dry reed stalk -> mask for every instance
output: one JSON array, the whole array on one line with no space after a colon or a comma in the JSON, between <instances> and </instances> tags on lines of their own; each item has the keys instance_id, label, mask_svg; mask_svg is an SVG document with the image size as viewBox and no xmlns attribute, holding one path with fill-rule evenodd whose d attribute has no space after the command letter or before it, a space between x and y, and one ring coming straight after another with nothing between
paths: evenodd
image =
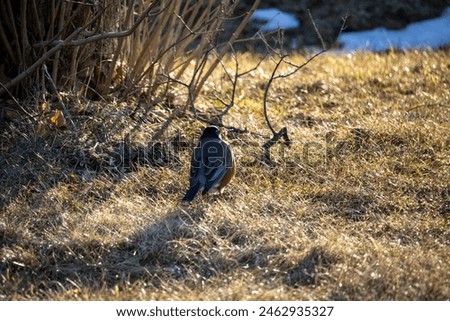
<instances>
[{"instance_id":1,"label":"dry reed stalk","mask_svg":"<svg viewBox=\"0 0 450 321\"><path fill-rule=\"evenodd\" d=\"M21 85L30 94L30 87L34 88L34 94L47 92L38 68L44 63L51 68L52 79L59 91L82 89L78 94L85 95L89 89L101 96L106 96L119 89L119 95L126 98L130 93L139 92L144 93L149 100L158 95L167 92L167 78L163 75L169 75L173 78L190 77L190 90L197 94L215 67L242 30L250 15L250 11L224 48L220 48L212 62L207 64L210 54L218 49L214 41L224 22L232 13L238 1L232 2L223 0L193 1L170 0L164 1L139 0L130 5L128 1L122 0L109 1L103 0L93 4L89 1L69 2L62 0L44 0L20 1L19 5L10 0L0 3L3 21L0 25L0 45L4 50L7 59L14 67L8 71L12 76L12 80L0 88L0 96L6 93L5 88L9 89ZM20 12L21 24L15 17ZM121 69L121 76L117 77L117 68ZM252 10L260 3L256 0ZM32 25L38 26L32 29L26 27Z\"/></svg>"},{"instance_id":2,"label":"dry reed stalk","mask_svg":"<svg viewBox=\"0 0 450 321\"><path fill-rule=\"evenodd\" d=\"M213 39L219 31L224 20L232 11L235 4L231 6L225 1L221 1L218 6L216 1L211 0L206 2L185 2L184 6L180 1L170 1L155 7L156 12L151 23L140 25L138 30L130 41L120 41L118 47L122 51L116 51L113 62L121 61L128 67L130 71L125 82L125 89L123 95L127 96L140 83L146 83L147 97L151 97L157 94L158 89L167 82L166 78L161 79L161 75L166 75L175 73L173 78L179 79L189 71L190 83L193 91L197 92L207 78L203 74L207 59L211 51L216 49ZM143 8L148 5L146 0L139 3L139 8ZM128 10L126 22L130 16L130 10ZM218 56L225 54L227 50L223 50ZM140 31L141 36L137 37ZM113 63L110 70L114 67Z\"/></svg>"}]
</instances>

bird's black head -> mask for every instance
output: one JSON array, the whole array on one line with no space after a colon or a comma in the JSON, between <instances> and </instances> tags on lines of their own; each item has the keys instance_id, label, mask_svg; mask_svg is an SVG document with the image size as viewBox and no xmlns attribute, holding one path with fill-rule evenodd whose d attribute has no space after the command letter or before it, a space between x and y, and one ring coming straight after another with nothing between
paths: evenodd
<instances>
[{"instance_id":1,"label":"bird's black head","mask_svg":"<svg viewBox=\"0 0 450 321\"><path fill-rule=\"evenodd\" d=\"M220 131L218 127L211 125L209 125L209 126L205 128L201 136L201 140L203 138L220 138Z\"/></svg>"}]
</instances>

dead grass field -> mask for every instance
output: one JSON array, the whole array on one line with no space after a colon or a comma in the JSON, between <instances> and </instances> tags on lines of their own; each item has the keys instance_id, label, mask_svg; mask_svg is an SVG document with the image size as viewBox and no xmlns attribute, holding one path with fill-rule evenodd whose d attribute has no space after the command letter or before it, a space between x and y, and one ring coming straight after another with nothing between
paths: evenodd
<instances>
[{"instance_id":1,"label":"dead grass field","mask_svg":"<svg viewBox=\"0 0 450 321\"><path fill-rule=\"evenodd\" d=\"M292 148L272 147L273 166L260 164L261 146L269 137L262 110L263 87L274 65L268 62L238 83L236 105L224 119L226 125L249 129L249 133L229 132L228 137L238 161L237 176L223 196L198 199L188 206L179 202L187 187L190 144L195 143L205 124L187 117L175 118L165 135L153 149L148 149L148 142L172 110L171 104L157 106L145 117L129 117L137 102L78 101L75 97L67 97L76 130L69 124L66 131L52 130L43 137L35 135L32 126L9 122L0 141L0 299L13 300L450 300L450 51L445 49L438 51L391 52L379 54L323 55L290 78L274 81L269 96L270 116L275 127L287 126L293 143ZM220 71L209 80L196 106L207 114L220 105L213 94L226 94L230 89ZM240 55L241 67L251 66L258 59L250 54ZM175 94L175 105L186 100L186 94L181 87ZM300 63L306 58L298 56L291 58Z\"/></svg>"}]
</instances>

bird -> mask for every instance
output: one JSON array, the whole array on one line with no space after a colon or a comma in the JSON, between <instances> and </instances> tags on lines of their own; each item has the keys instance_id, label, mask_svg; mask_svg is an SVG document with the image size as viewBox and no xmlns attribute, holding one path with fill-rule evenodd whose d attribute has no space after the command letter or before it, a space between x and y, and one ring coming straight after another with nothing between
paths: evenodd
<instances>
[{"instance_id":1,"label":"bird","mask_svg":"<svg viewBox=\"0 0 450 321\"><path fill-rule=\"evenodd\" d=\"M202 191L202 195L211 194L223 193L225 187L231 180L234 176L236 171L236 166L233 154L229 144L222 139L219 128L210 124L204 129L197 146L192 153L190 169L189 188L182 200L184 202L190 202L194 199L198 192Z\"/></svg>"}]
</instances>

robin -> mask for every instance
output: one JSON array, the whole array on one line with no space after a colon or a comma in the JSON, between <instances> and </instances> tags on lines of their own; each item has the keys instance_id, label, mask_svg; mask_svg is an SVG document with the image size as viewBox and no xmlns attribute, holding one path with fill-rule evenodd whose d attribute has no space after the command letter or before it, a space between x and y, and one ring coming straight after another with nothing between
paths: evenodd
<instances>
[{"instance_id":1,"label":"robin","mask_svg":"<svg viewBox=\"0 0 450 321\"><path fill-rule=\"evenodd\" d=\"M208 194L222 193L225 187L235 175L235 163L232 151L229 146L221 137L219 128L211 125L205 128L201 136L197 146L192 153L190 175L190 187L183 199L184 203L192 201L197 193L201 190L203 195Z\"/></svg>"}]
</instances>

